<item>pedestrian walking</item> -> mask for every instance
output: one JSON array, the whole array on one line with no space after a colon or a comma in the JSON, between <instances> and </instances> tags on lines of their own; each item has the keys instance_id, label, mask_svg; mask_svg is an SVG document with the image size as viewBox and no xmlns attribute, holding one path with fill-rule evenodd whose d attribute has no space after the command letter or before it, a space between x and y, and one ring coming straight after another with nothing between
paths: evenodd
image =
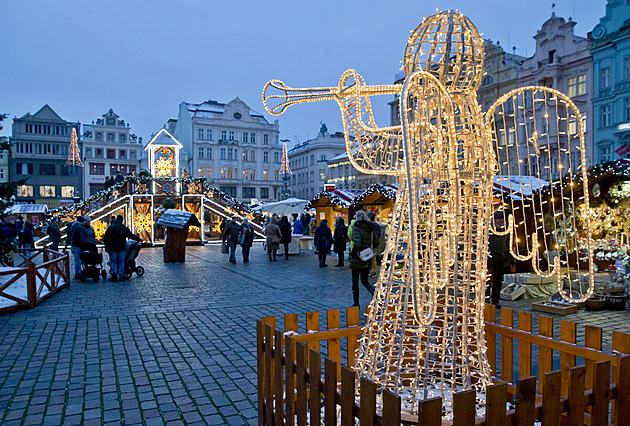
<instances>
[{"instance_id":1,"label":"pedestrian walking","mask_svg":"<svg viewBox=\"0 0 630 426\"><path fill-rule=\"evenodd\" d=\"M302 226L304 233L304 235L308 236L309 234L310 229L309 228L309 224L311 220L311 217L309 213L305 213L301 218Z\"/></svg>"},{"instance_id":2,"label":"pedestrian walking","mask_svg":"<svg viewBox=\"0 0 630 426\"><path fill-rule=\"evenodd\" d=\"M297 235L303 235L304 233L304 229L302 223L303 222L299 219L296 219L293 223L293 233Z\"/></svg>"},{"instance_id":3,"label":"pedestrian walking","mask_svg":"<svg viewBox=\"0 0 630 426\"><path fill-rule=\"evenodd\" d=\"M344 256L347 242L348 238L347 235L348 229L343 218L338 216L335 223L335 228L333 236L333 251L337 253L338 261L335 267L344 267Z\"/></svg>"},{"instance_id":4,"label":"pedestrian walking","mask_svg":"<svg viewBox=\"0 0 630 426\"><path fill-rule=\"evenodd\" d=\"M382 237L382 230L380 225L377 220L376 216L374 212L367 212L366 215L370 221L374 223L374 229L375 235L379 240L379 244L374 246L374 255L372 259L369 275L375 278L380 270L380 260L382 251L379 251L380 246L386 241Z\"/></svg>"},{"instance_id":5,"label":"pedestrian walking","mask_svg":"<svg viewBox=\"0 0 630 426\"><path fill-rule=\"evenodd\" d=\"M223 217L219 227L221 234L222 236L227 224L228 223L227 218Z\"/></svg>"},{"instance_id":6,"label":"pedestrian walking","mask_svg":"<svg viewBox=\"0 0 630 426\"><path fill-rule=\"evenodd\" d=\"M315 218L313 217L309 223L309 235L314 235L315 231L317 228L317 223Z\"/></svg>"},{"instance_id":7,"label":"pedestrian walking","mask_svg":"<svg viewBox=\"0 0 630 426\"><path fill-rule=\"evenodd\" d=\"M125 265L126 243L128 238L136 241L141 242L140 238L132 233L123 223L123 215L118 215L113 223L110 223L105 232L103 239L106 251L109 255L112 274L109 281L123 281L127 279L125 276Z\"/></svg>"},{"instance_id":8,"label":"pedestrian walking","mask_svg":"<svg viewBox=\"0 0 630 426\"><path fill-rule=\"evenodd\" d=\"M277 252L282 236L280 229L277 223L278 222L276 217L272 217L270 221L265 230L266 240L266 245L269 258L269 261L277 261Z\"/></svg>"},{"instance_id":9,"label":"pedestrian walking","mask_svg":"<svg viewBox=\"0 0 630 426\"><path fill-rule=\"evenodd\" d=\"M85 218L79 215L73 223L67 227L66 242L66 247L71 247L71 251L74 259L75 273L75 279L79 279L81 274L81 266L80 255L81 247L84 241L85 229L83 225Z\"/></svg>"},{"instance_id":10,"label":"pedestrian walking","mask_svg":"<svg viewBox=\"0 0 630 426\"><path fill-rule=\"evenodd\" d=\"M22 249L29 249L33 247L34 238L33 237L33 232L34 228L30 221L26 220L23 225L23 228L21 232L21 245ZM28 252L24 251L24 255Z\"/></svg>"},{"instance_id":11,"label":"pedestrian walking","mask_svg":"<svg viewBox=\"0 0 630 426\"><path fill-rule=\"evenodd\" d=\"M242 249L243 262L248 264L250 251L254 238L254 231L252 226L249 222L248 218L244 218L241 226L239 239L237 244L241 245Z\"/></svg>"},{"instance_id":12,"label":"pedestrian walking","mask_svg":"<svg viewBox=\"0 0 630 426\"><path fill-rule=\"evenodd\" d=\"M371 258L361 258L359 254L368 248L371 248L378 244L378 239L375 235L374 228L374 222L368 221L364 211L360 210L356 212L352 232L352 237L353 247L350 252L349 266L352 271L352 289L354 302L353 306L359 306L359 290L358 283L360 278L364 287L373 295L374 293L374 286L368 282L369 269L371 265Z\"/></svg>"},{"instance_id":13,"label":"pedestrian walking","mask_svg":"<svg viewBox=\"0 0 630 426\"><path fill-rule=\"evenodd\" d=\"M233 216L230 222L226 226L223 232L222 239L223 243L227 242L229 251L229 261L234 264L236 264L236 245L238 241L241 229L237 222L237 217Z\"/></svg>"},{"instance_id":14,"label":"pedestrian walking","mask_svg":"<svg viewBox=\"0 0 630 426\"><path fill-rule=\"evenodd\" d=\"M287 216L282 216L279 223L279 228L281 232L281 239L280 243L284 245L284 260L289 260L289 246L291 242L292 236L291 224L289 222Z\"/></svg>"},{"instance_id":15,"label":"pedestrian walking","mask_svg":"<svg viewBox=\"0 0 630 426\"><path fill-rule=\"evenodd\" d=\"M318 252L319 266L322 267L327 267L326 260L327 254L330 247L332 243L332 234L326 219L321 221L319 226L315 229L314 236L314 240L315 246Z\"/></svg>"},{"instance_id":16,"label":"pedestrian walking","mask_svg":"<svg viewBox=\"0 0 630 426\"><path fill-rule=\"evenodd\" d=\"M59 244L61 240L61 232L60 228L58 224L58 219L53 217L48 226L47 232L51 244L50 244L49 248L54 251L58 251L59 247Z\"/></svg>"},{"instance_id":17,"label":"pedestrian walking","mask_svg":"<svg viewBox=\"0 0 630 426\"><path fill-rule=\"evenodd\" d=\"M502 288L503 278L505 269L511 264L514 264L514 260L510 252L509 241L509 234L499 235L491 233L489 237L489 247L488 268L490 275L489 283L490 285L490 302L500 308L500 292ZM504 211L498 211L494 213L494 221L495 229L500 232L504 231L505 221Z\"/></svg>"}]
</instances>

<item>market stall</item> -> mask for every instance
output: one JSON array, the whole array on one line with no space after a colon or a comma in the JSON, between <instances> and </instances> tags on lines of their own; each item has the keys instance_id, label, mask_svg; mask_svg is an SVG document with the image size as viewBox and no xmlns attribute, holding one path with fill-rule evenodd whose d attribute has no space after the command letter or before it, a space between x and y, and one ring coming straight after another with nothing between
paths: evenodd
<instances>
[{"instance_id":1,"label":"market stall","mask_svg":"<svg viewBox=\"0 0 630 426\"><path fill-rule=\"evenodd\" d=\"M359 195L355 197L350 205L350 210L355 211L362 210L366 212L373 212L376 216L382 220L388 220L391 212L394 207L398 188L398 184L384 185L376 183L372 185Z\"/></svg>"},{"instance_id":2,"label":"market stall","mask_svg":"<svg viewBox=\"0 0 630 426\"><path fill-rule=\"evenodd\" d=\"M330 191L326 190L321 192L311 199L304 209L309 210L313 208L316 210L315 218L318 225L321 220L326 219L331 227L333 226L337 217L342 217L347 224L350 218L354 215L354 210L350 208L352 201L358 196L364 192L363 190L342 190L337 189Z\"/></svg>"}]
</instances>

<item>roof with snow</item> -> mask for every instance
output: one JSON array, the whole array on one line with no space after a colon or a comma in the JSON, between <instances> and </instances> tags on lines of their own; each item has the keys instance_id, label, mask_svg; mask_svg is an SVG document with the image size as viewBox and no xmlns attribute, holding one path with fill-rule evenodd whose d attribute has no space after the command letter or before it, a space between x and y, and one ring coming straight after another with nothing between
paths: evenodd
<instances>
[{"instance_id":1,"label":"roof with snow","mask_svg":"<svg viewBox=\"0 0 630 426\"><path fill-rule=\"evenodd\" d=\"M533 193L540 190L550 183L536 177L530 176L506 175L494 176L494 187L504 192L510 193L512 199L519 200L524 198L531 197Z\"/></svg>"},{"instance_id":2,"label":"roof with snow","mask_svg":"<svg viewBox=\"0 0 630 426\"><path fill-rule=\"evenodd\" d=\"M44 214L48 212L48 206L44 204L17 204L10 206L7 210L7 214Z\"/></svg>"},{"instance_id":3,"label":"roof with snow","mask_svg":"<svg viewBox=\"0 0 630 426\"><path fill-rule=\"evenodd\" d=\"M147 150L151 147L169 147L182 148L182 145L165 129L161 129L149 142L145 147L145 150Z\"/></svg>"}]
</instances>

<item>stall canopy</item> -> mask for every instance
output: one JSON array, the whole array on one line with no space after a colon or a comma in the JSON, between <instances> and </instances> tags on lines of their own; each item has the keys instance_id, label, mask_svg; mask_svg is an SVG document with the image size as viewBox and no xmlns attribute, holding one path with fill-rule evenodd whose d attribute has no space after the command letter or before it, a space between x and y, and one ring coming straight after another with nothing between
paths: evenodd
<instances>
[{"instance_id":1,"label":"stall canopy","mask_svg":"<svg viewBox=\"0 0 630 426\"><path fill-rule=\"evenodd\" d=\"M530 176L505 175L494 176L494 188L500 191L510 193L513 200L522 200L526 198L530 198L534 193L539 191L550 184L548 182L536 177Z\"/></svg>"},{"instance_id":2,"label":"stall canopy","mask_svg":"<svg viewBox=\"0 0 630 426\"><path fill-rule=\"evenodd\" d=\"M44 204L16 204L9 207L7 211L8 214L46 214L48 211L48 206Z\"/></svg>"}]
</instances>

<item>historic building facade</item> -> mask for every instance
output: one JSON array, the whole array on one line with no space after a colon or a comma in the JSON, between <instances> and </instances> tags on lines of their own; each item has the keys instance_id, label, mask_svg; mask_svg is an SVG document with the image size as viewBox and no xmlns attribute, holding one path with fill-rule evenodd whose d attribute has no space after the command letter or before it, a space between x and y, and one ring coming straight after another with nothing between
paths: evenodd
<instances>
[{"instance_id":1,"label":"historic building facade","mask_svg":"<svg viewBox=\"0 0 630 426\"><path fill-rule=\"evenodd\" d=\"M630 158L630 2L623 0L608 0L606 7L606 14L594 28L592 32L593 42L591 49L593 61L594 83L593 87L594 137L594 157L595 163L623 158Z\"/></svg>"},{"instance_id":2,"label":"historic building facade","mask_svg":"<svg viewBox=\"0 0 630 426\"><path fill-rule=\"evenodd\" d=\"M585 139L587 167L593 165L593 119L591 98L593 77L593 66L590 52L591 44L591 39L574 35L574 28L576 23L569 18L568 22L552 13L551 18L546 21L534 37L536 41L536 49L534 55L524 60L521 68L518 72L518 86L546 86L557 90L569 96L576 105L581 113ZM546 164L544 155L541 159L540 167L550 167L552 175L556 176L562 173L561 165L554 163ZM579 168L581 155L578 151L570 153L571 157L572 172L576 172ZM575 133L577 128L577 122L570 122L567 129L571 133ZM544 115L546 111L537 111L536 114Z\"/></svg>"},{"instance_id":3,"label":"historic building facade","mask_svg":"<svg viewBox=\"0 0 630 426\"><path fill-rule=\"evenodd\" d=\"M139 171L142 148L142 139L130 133L130 126L109 108L109 111L90 125L83 125L83 145L82 156L84 160L84 193L86 197L91 195L105 188L105 179L111 176L115 176L119 173L123 176Z\"/></svg>"},{"instance_id":4,"label":"historic building facade","mask_svg":"<svg viewBox=\"0 0 630 426\"><path fill-rule=\"evenodd\" d=\"M316 138L308 140L293 147L288 153L290 167L292 171L291 182L291 190L292 196L299 198L308 199L314 196L319 192L323 190L324 186L329 180L329 176L328 161L346 151L345 140L343 133L337 132L333 134L329 134L324 123L322 126Z\"/></svg>"},{"instance_id":5,"label":"historic building facade","mask_svg":"<svg viewBox=\"0 0 630 426\"><path fill-rule=\"evenodd\" d=\"M71 140L72 128L76 129L76 133L80 136L80 122L69 122L63 119L48 105L44 106L34 114L28 113L19 118L13 119L12 134L10 140L12 147L12 156L9 160L9 179L13 181L27 178L26 183L17 188L16 202L27 202L45 204L52 208L73 202L73 198L83 196L82 191L83 170L79 167L66 166Z\"/></svg>"},{"instance_id":6,"label":"historic building facade","mask_svg":"<svg viewBox=\"0 0 630 426\"><path fill-rule=\"evenodd\" d=\"M5 150L0 150L0 183L8 182L9 178L9 152ZM0 136L0 143L8 142L8 137Z\"/></svg>"},{"instance_id":7,"label":"historic building facade","mask_svg":"<svg viewBox=\"0 0 630 426\"><path fill-rule=\"evenodd\" d=\"M508 53L501 47L499 43L495 44L490 40L484 40L484 51L485 55L484 66L484 75L480 86L477 91L477 96L478 102L484 112L501 96L518 87L518 71L521 67L523 62L526 58L512 53Z\"/></svg>"},{"instance_id":8,"label":"historic building facade","mask_svg":"<svg viewBox=\"0 0 630 426\"><path fill-rule=\"evenodd\" d=\"M171 120L169 127L175 126L175 136L183 147L180 151L180 165L195 177L205 178L215 187L241 201L248 202L253 199L264 201L278 200L282 183L280 172L282 164L282 148L279 142L279 124L277 120L270 124L262 114L255 111L237 97L226 104L210 100L199 104L181 102L177 121Z\"/></svg>"}]
</instances>

